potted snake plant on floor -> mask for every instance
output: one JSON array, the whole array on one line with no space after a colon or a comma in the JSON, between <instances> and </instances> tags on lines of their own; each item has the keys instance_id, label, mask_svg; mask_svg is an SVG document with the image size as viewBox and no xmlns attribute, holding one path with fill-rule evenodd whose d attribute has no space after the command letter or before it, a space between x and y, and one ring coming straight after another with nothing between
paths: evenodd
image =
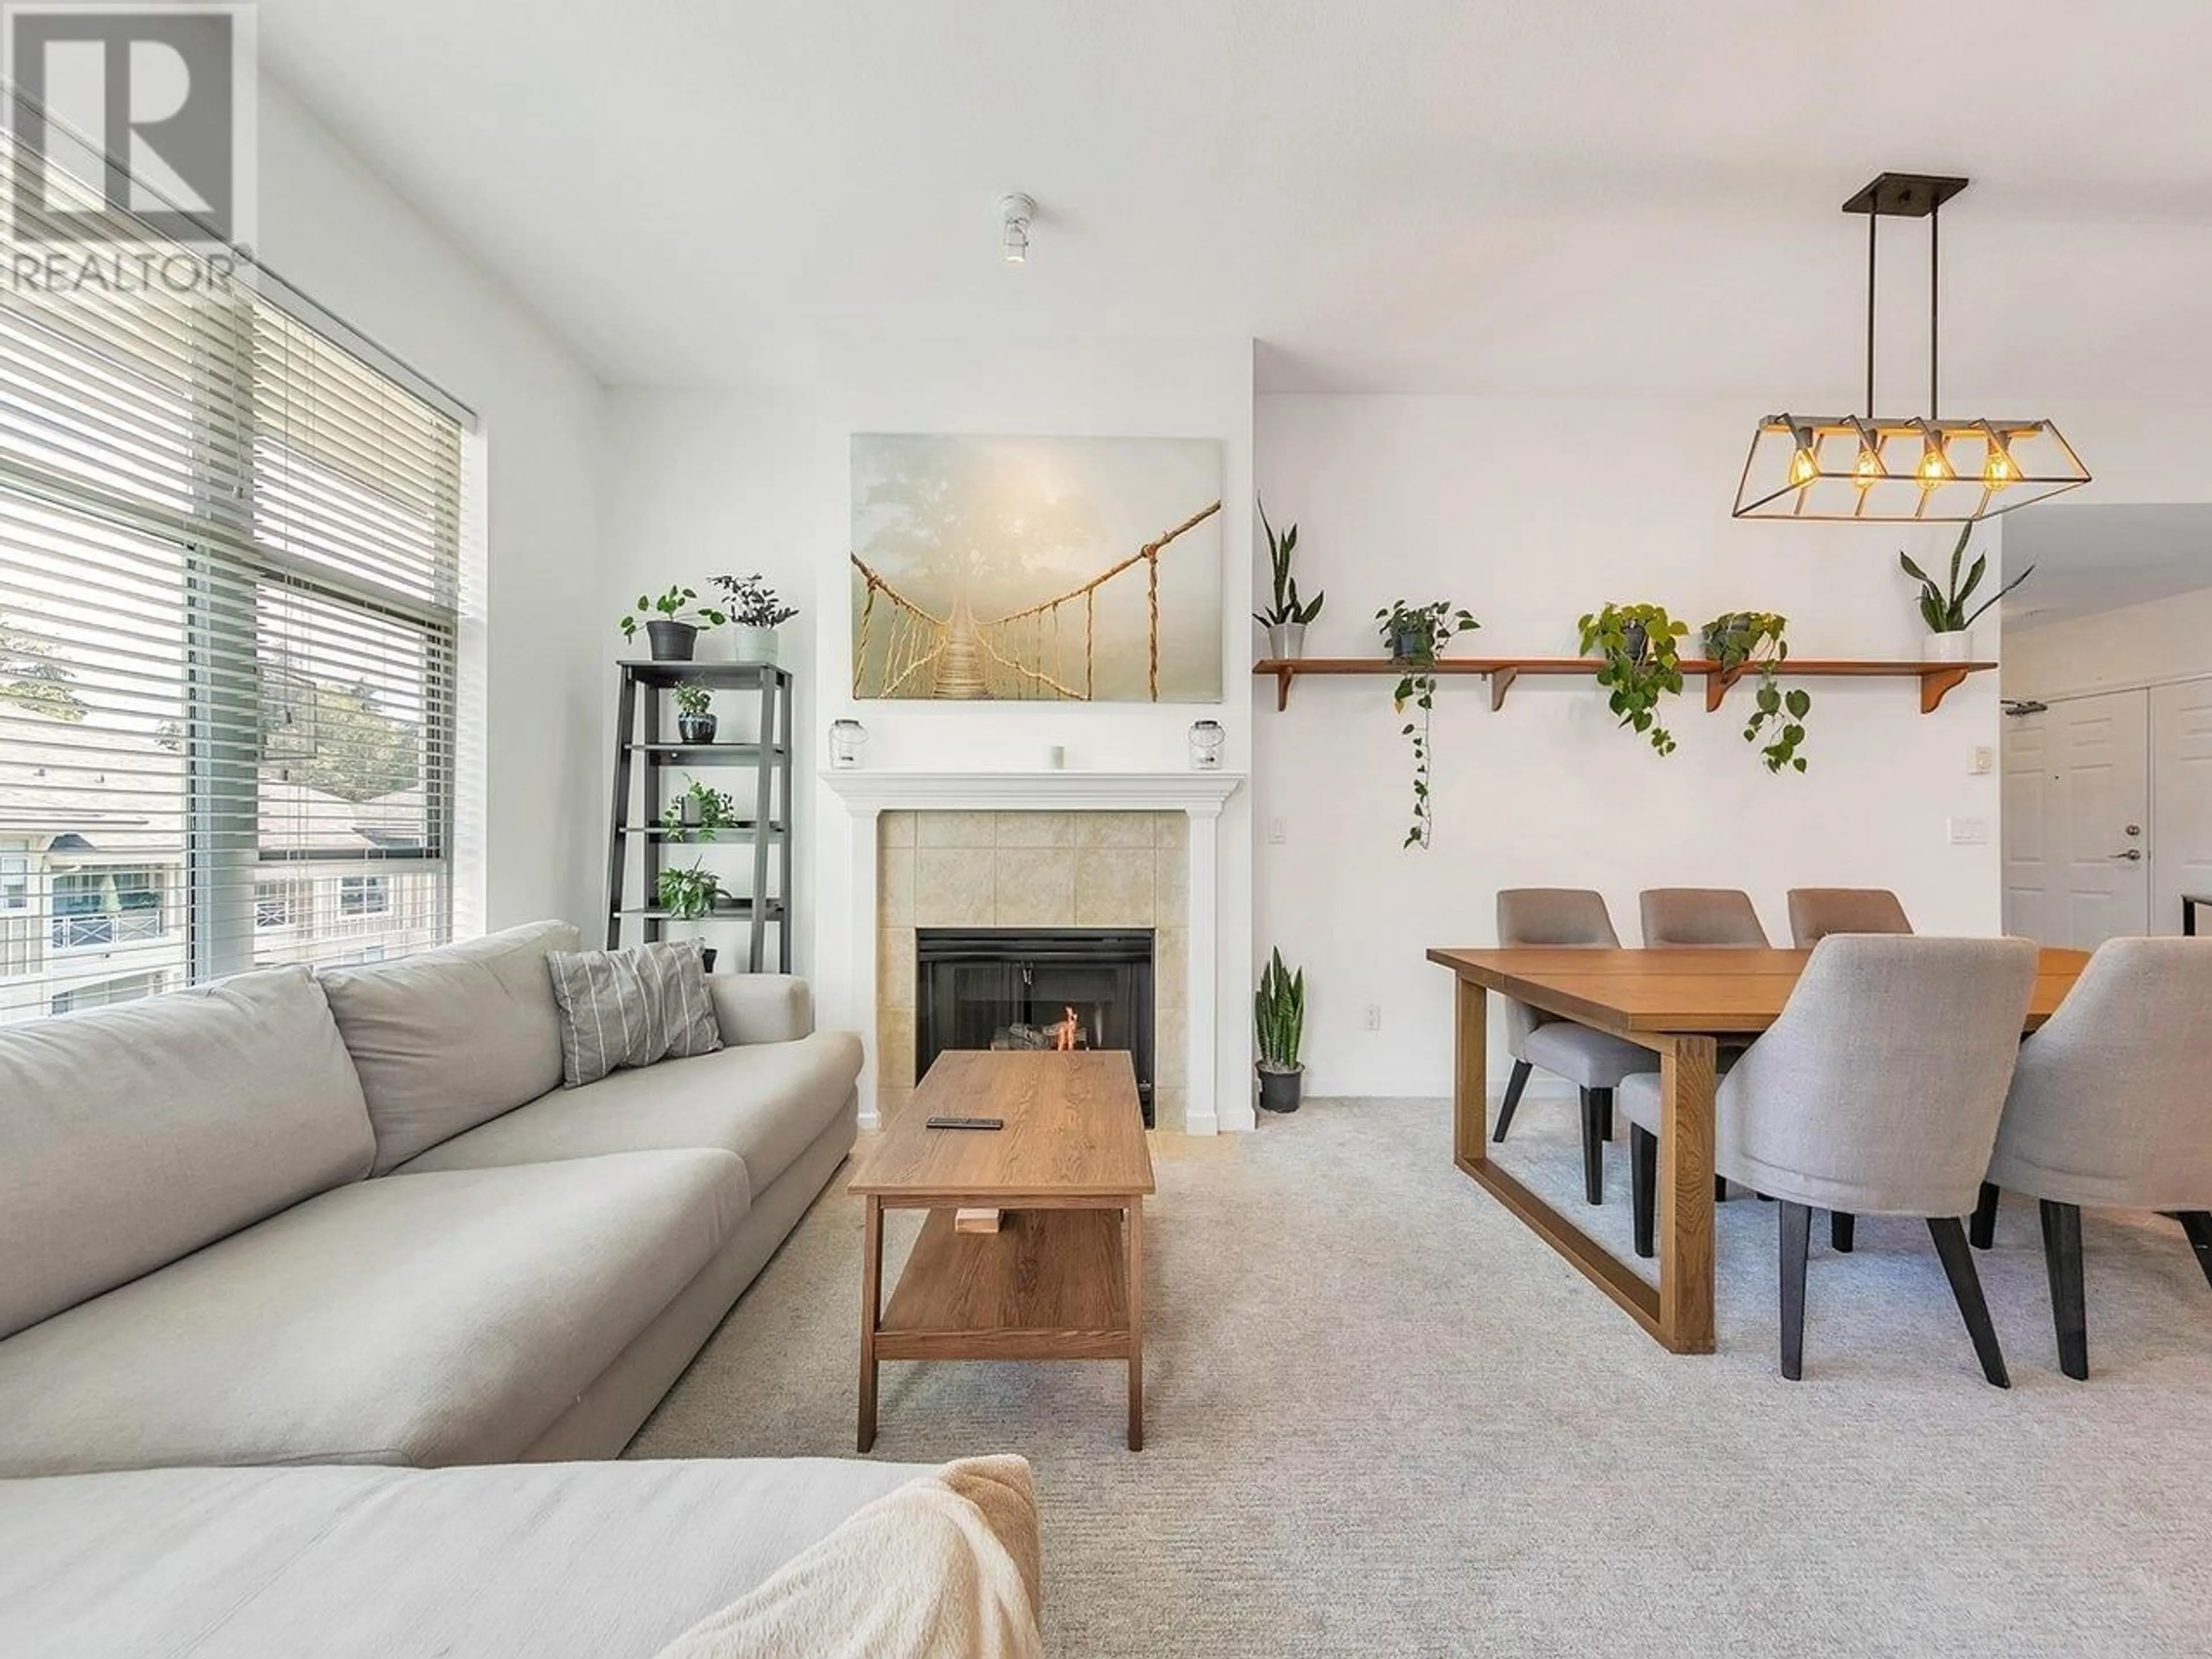
<instances>
[{"instance_id":1,"label":"potted snake plant on floor","mask_svg":"<svg viewBox=\"0 0 2212 1659\"><path fill-rule=\"evenodd\" d=\"M1287 971L1278 946L1262 973L1255 998L1255 1015L1260 1057L1256 1068L1259 1079L1259 1105L1264 1109L1279 1113L1296 1112L1301 1102L1303 1068L1297 1059L1302 1037L1304 1007L1304 970Z\"/></svg>"}]
</instances>

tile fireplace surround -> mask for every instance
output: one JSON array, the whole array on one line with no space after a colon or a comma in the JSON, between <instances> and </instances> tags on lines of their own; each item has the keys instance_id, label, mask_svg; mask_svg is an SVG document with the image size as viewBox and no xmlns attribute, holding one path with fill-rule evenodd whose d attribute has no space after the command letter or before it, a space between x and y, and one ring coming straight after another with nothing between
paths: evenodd
<instances>
[{"instance_id":1,"label":"tile fireplace surround","mask_svg":"<svg viewBox=\"0 0 2212 1659\"><path fill-rule=\"evenodd\" d=\"M852 967L857 1009L874 1009L869 1068L862 1079L862 1125L873 1127L903 1106L914 1086L915 933L917 927L1111 927L1155 930L1156 1116L1160 1128L1212 1133L1218 1126L1216 1042L1219 811L1243 779L1232 773L925 774L855 769L821 775L852 814Z\"/></svg>"}]
</instances>

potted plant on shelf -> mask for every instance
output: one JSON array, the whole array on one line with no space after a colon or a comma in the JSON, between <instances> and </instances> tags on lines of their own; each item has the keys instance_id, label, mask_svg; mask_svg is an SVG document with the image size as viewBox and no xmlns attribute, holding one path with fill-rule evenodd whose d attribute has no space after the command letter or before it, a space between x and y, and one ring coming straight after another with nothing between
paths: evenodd
<instances>
[{"instance_id":1,"label":"potted plant on shelf","mask_svg":"<svg viewBox=\"0 0 2212 1659\"><path fill-rule=\"evenodd\" d=\"M632 614L625 615L619 624L625 641L633 641L641 627L647 635L653 661L688 661L693 659L698 634L702 627L720 627L729 620L726 613L717 608L696 605L697 592L688 586L673 586L658 599L641 594Z\"/></svg>"},{"instance_id":2,"label":"potted plant on shelf","mask_svg":"<svg viewBox=\"0 0 2212 1659\"><path fill-rule=\"evenodd\" d=\"M1259 1079L1259 1104L1264 1109L1281 1113L1295 1112L1300 1104L1303 1068L1297 1058L1302 1036L1304 1002L1303 969L1292 974L1286 969L1279 947L1262 972L1255 999L1255 1018L1260 1057L1256 1068Z\"/></svg>"},{"instance_id":3,"label":"potted plant on shelf","mask_svg":"<svg viewBox=\"0 0 2212 1659\"><path fill-rule=\"evenodd\" d=\"M657 904L672 919L689 921L709 916L722 896L719 878L696 865L689 868L670 868L660 871L656 884Z\"/></svg>"},{"instance_id":4,"label":"potted plant on shelf","mask_svg":"<svg viewBox=\"0 0 2212 1659\"><path fill-rule=\"evenodd\" d=\"M1940 587L1904 550L1899 554L1902 570L1919 583L1918 610L1930 634L1923 648L1923 660L1936 662L1966 662L1972 658L1971 627L1978 618L2024 582L2036 568L2032 564L1971 612L1966 607L1987 570L1987 555L1978 556L1960 582L1960 565L1974 526L1971 522L1962 527L1950 559L1947 584Z\"/></svg>"},{"instance_id":5,"label":"potted plant on shelf","mask_svg":"<svg viewBox=\"0 0 2212 1659\"><path fill-rule=\"evenodd\" d=\"M717 831L736 828L738 822L733 798L726 792L714 789L696 779L688 779L686 788L666 805L660 821L662 830L672 842L686 842L695 830L702 842L714 841Z\"/></svg>"},{"instance_id":6,"label":"potted plant on shelf","mask_svg":"<svg viewBox=\"0 0 2212 1659\"><path fill-rule=\"evenodd\" d=\"M778 659L779 640L776 629L799 614L797 608L782 601L762 574L757 573L741 579L726 575L714 577L712 583L722 591L735 629L733 660L742 664L774 665Z\"/></svg>"},{"instance_id":7,"label":"potted plant on shelf","mask_svg":"<svg viewBox=\"0 0 2212 1659\"><path fill-rule=\"evenodd\" d=\"M680 739L686 744L706 744L714 742L718 726L717 717L712 713L710 688L700 681L687 681L676 687L672 696L678 712L678 725Z\"/></svg>"},{"instance_id":8,"label":"potted plant on shelf","mask_svg":"<svg viewBox=\"0 0 2212 1659\"><path fill-rule=\"evenodd\" d=\"M1672 619L1663 607L1645 604L1622 605L1609 603L1599 611L1579 617L1580 650L1587 655L1595 650L1603 659L1595 678L1609 692L1608 705L1621 726L1644 736L1659 756L1674 752L1676 739L1656 718L1662 696L1680 694L1684 680L1679 664L1679 641L1687 634L1687 625Z\"/></svg>"},{"instance_id":9,"label":"potted plant on shelf","mask_svg":"<svg viewBox=\"0 0 2212 1659\"><path fill-rule=\"evenodd\" d=\"M1771 727L1772 738L1761 750L1761 757L1770 772L1807 770L1807 762L1796 752L1805 738L1804 722L1812 698L1802 688L1794 687L1784 692L1776 682L1779 666L1787 659L1786 617L1776 613L1730 612L1709 622L1702 632L1705 654L1728 673L1753 666L1759 674L1753 708L1742 734L1747 743L1755 743Z\"/></svg>"},{"instance_id":10,"label":"potted plant on shelf","mask_svg":"<svg viewBox=\"0 0 2212 1659\"><path fill-rule=\"evenodd\" d=\"M1259 509L1269 547L1273 583L1273 604L1264 611L1253 613L1254 620L1267 630L1267 658L1275 660L1297 659L1303 656L1304 630L1322 610L1326 592L1317 593L1311 602L1301 602L1291 565L1298 535L1295 523L1279 537L1273 530L1261 503Z\"/></svg>"},{"instance_id":11,"label":"potted plant on shelf","mask_svg":"<svg viewBox=\"0 0 2212 1659\"><path fill-rule=\"evenodd\" d=\"M1431 842L1432 830L1431 730L1436 686L1435 675L1423 671L1434 665L1443 645L1454 635L1480 627L1472 613L1443 599L1417 606L1396 599L1376 613L1379 629L1394 659L1409 669L1393 689L1393 708L1402 715L1410 702L1415 712L1401 726L1401 733L1411 740L1414 762L1412 822L1401 848L1428 848Z\"/></svg>"}]
</instances>

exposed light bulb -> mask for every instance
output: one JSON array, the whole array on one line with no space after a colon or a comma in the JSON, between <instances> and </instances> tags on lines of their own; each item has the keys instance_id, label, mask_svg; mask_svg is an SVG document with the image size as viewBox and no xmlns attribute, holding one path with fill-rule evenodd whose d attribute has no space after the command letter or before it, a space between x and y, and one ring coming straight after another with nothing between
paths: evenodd
<instances>
[{"instance_id":1,"label":"exposed light bulb","mask_svg":"<svg viewBox=\"0 0 2212 1659\"><path fill-rule=\"evenodd\" d=\"M1940 439L1929 439L1927 443L1917 470L1919 482L1923 489L1931 489L1955 479L1956 475Z\"/></svg>"},{"instance_id":2,"label":"exposed light bulb","mask_svg":"<svg viewBox=\"0 0 2212 1659\"><path fill-rule=\"evenodd\" d=\"M1862 446L1853 466L1853 483L1863 490L1881 481L1886 476L1879 456L1871 447Z\"/></svg>"},{"instance_id":3,"label":"exposed light bulb","mask_svg":"<svg viewBox=\"0 0 2212 1659\"><path fill-rule=\"evenodd\" d=\"M2001 446L1991 445L1983 471L1983 479L1986 487L1992 490L1999 489L2019 481L2020 474L2017 465Z\"/></svg>"},{"instance_id":4,"label":"exposed light bulb","mask_svg":"<svg viewBox=\"0 0 2212 1659\"><path fill-rule=\"evenodd\" d=\"M1801 443L1795 450L1790 468L1790 482L1794 488L1810 485L1819 476L1818 463L1811 449Z\"/></svg>"}]
</instances>

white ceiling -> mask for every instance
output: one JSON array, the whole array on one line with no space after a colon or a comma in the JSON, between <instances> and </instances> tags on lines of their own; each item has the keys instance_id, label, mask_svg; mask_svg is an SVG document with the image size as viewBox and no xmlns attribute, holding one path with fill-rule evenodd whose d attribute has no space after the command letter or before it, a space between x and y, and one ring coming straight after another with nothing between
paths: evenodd
<instances>
[{"instance_id":1,"label":"white ceiling","mask_svg":"<svg viewBox=\"0 0 2212 1659\"><path fill-rule=\"evenodd\" d=\"M2008 574L2034 565L2035 574L2003 607L2007 629L2035 629L2081 617L2168 599L2212 586L2212 507L2199 505L2054 505L2048 508L2007 515L2003 520L2003 562Z\"/></svg>"},{"instance_id":2,"label":"white ceiling","mask_svg":"<svg viewBox=\"0 0 2212 1659\"><path fill-rule=\"evenodd\" d=\"M2212 374L2212 9L2193 0L2015 0L2002 7L1832 0L659 0L622 8L545 0L262 0L261 37L268 66L401 191L496 270L611 384L732 384L804 375L817 333L1255 336L1263 387L1583 392L1701 391L1802 405L1856 392L1865 225L1835 209L1882 167L1972 173L1977 186L1946 214L1947 386L2086 396L2199 392ZM1920 384L1921 228L1894 226L1895 385ZM996 202L1019 189L1041 204L1029 265L998 259Z\"/></svg>"}]
</instances>

